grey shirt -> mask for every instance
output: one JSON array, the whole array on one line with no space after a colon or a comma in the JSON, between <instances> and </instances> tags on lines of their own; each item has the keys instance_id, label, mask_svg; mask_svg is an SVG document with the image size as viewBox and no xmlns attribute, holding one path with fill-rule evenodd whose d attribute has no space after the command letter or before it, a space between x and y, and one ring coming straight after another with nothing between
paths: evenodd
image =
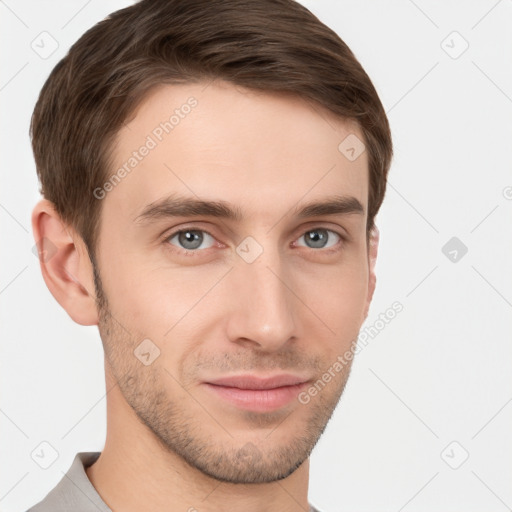
<instances>
[{"instance_id":1,"label":"grey shirt","mask_svg":"<svg viewBox=\"0 0 512 512\"><path fill-rule=\"evenodd\" d=\"M85 469L97 460L101 452L79 452L76 455L71 466L65 475L56 486L48 493L44 499L29 509L27 512L112 512L102 499L87 477ZM310 505L310 512L320 512Z\"/></svg>"}]
</instances>

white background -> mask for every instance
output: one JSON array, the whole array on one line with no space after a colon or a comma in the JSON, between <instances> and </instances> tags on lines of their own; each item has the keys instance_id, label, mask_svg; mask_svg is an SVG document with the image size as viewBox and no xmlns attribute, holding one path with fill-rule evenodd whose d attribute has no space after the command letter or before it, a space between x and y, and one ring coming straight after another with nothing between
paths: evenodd
<instances>
[{"instance_id":1,"label":"white background","mask_svg":"<svg viewBox=\"0 0 512 512\"><path fill-rule=\"evenodd\" d=\"M381 231L377 288L366 326L370 325L397 300L405 308L360 351L342 400L312 456L309 500L323 512L352 511L431 511L501 512L512 508L512 380L511 376L512 260L512 1L312 0L303 2L350 46L375 84L390 119L395 149L386 198L376 221ZM41 499L62 477L77 451L101 451L105 438L105 391L101 342L96 328L75 325L49 293L41 276L30 225L30 211L40 195L28 136L29 119L40 89L52 68L86 29L112 11L129 4L123 1L0 1L1 45L0 86L2 155L0 198L1 249L0 282L1 374L0 511L21 512ZM39 468L30 454L44 440L56 448L59 457L47 470ZM58 43L58 49L44 60L30 46L46 30ZM469 251L454 263L441 250L454 235Z\"/></svg>"}]
</instances>

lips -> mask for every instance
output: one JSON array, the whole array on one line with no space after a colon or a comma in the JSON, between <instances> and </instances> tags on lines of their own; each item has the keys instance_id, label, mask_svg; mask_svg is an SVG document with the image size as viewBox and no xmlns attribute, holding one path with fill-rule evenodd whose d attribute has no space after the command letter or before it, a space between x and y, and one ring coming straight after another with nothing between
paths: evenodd
<instances>
[{"instance_id":1,"label":"lips","mask_svg":"<svg viewBox=\"0 0 512 512\"><path fill-rule=\"evenodd\" d=\"M225 377L208 381L203 383L204 387L219 398L239 408L259 412L267 412L281 408L289 404L308 383L308 378L301 376L289 374L280 374L264 377L253 375L242 375Z\"/></svg>"},{"instance_id":2,"label":"lips","mask_svg":"<svg viewBox=\"0 0 512 512\"><path fill-rule=\"evenodd\" d=\"M261 377L248 375L232 376L209 381L208 383L213 385L250 390L259 390L272 389L287 386L294 386L305 382L309 379L289 374L282 374L268 377Z\"/></svg>"}]
</instances>

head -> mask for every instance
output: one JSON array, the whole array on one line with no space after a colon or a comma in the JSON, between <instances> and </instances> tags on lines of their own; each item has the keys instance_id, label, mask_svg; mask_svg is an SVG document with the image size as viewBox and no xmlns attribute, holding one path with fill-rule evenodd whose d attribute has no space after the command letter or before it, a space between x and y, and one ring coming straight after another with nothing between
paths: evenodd
<instances>
[{"instance_id":1,"label":"head","mask_svg":"<svg viewBox=\"0 0 512 512\"><path fill-rule=\"evenodd\" d=\"M392 152L391 137L385 111L369 78L343 40L294 0L145 0L110 15L83 35L54 69L43 88L32 117L31 135L43 200L34 208L33 225L36 240L53 245L52 257L40 258L44 278L53 295L78 324L99 326L108 374L116 381L128 406L164 449L179 455L187 464L219 480L242 483L268 482L286 477L306 460L339 401L349 375L352 359L333 369L340 356L353 348L376 286L374 272L378 235L374 221L383 200ZM231 387L217 385L227 377L251 376L257 379L282 374L300 383L275 394L276 402L247 406ZM306 404L296 398L328 372L332 377Z\"/></svg>"}]
</instances>

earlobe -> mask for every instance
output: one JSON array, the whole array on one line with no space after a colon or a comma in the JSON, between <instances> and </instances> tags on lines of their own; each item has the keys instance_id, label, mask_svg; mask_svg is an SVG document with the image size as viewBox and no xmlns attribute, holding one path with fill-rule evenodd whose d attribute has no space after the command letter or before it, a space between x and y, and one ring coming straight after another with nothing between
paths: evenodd
<instances>
[{"instance_id":1,"label":"earlobe","mask_svg":"<svg viewBox=\"0 0 512 512\"><path fill-rule=\"evenodd\" d=\"M375 267L378 251L380 233L376 225L370 233L369 241L368 258L369 271L368 288L368 292L363 321L367 318L372 298L375 290L376 284L376 280Z\"/></svg>"},{"instance_id":2,"label":"earlobe","mask_svg":"<svg viewBox=\"0 0 512 512\"><path fill-rule=\"evenodd\" d=\"M43 199L37 203L32 212L32 229L38 251L41 270L45 282L48 288L57 301L66 311L74 321L82 325L98 325L98 315L96 305L92 266L82 239L70 228L65 225L50 201Z\"/></svg>"}]
</instances>

